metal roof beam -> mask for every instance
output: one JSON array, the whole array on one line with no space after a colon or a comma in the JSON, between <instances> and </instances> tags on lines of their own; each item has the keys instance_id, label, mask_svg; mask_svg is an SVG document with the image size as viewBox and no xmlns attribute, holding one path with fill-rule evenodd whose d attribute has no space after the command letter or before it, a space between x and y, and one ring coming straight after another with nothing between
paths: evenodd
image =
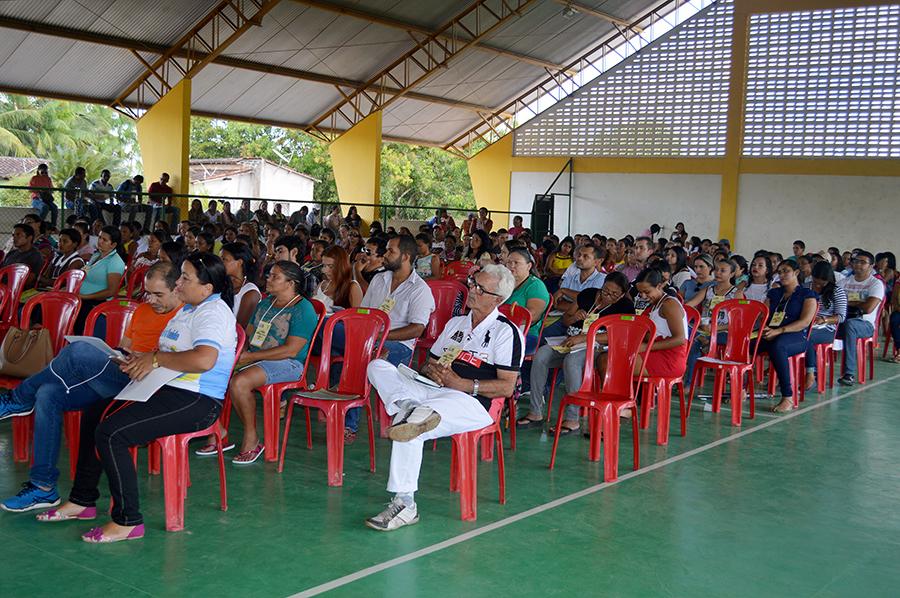
<instances>
[{"instance_id":1,"label":"metal roof beam","mask_svg":"<svg viewBox=\"0 0 900 598\"><path fill-rule=\"evenodd\" d=\"M42 23L5 17L0 17L0 28L9 29L120 48L135 52L161 55L167 52L170 48L164 45ZM232 68L276 75L301 80L356 89L361 89L365 82L302 70L237 58L220 54L212 59L212 63ZM417 92L408 92L405 97L423 102L441 105L477 113L494 113L496 108ZM174 54L179 58L187 58L188 50L181 49ZM386 88L387 93L398 93L397 88ZM204 57L203 53L195 53L195 56Z\"/></svg>"},{"instance_id":2,"label":"metal roof beam","mask_svg":"<svg viewBox=\"0 0 900 598\"><path fill-rule=\"evenodd\" d=\"M264 15L277 5L280 0L223 0L145 70L143 74L123 90L112 103L112 107L125 108L124 101L135 92L139 106L146 106L145 98L148 92L158 100L180 81L194 76L252 26L259 26ZM149 82L155 78L159 83L158 87Z\"/></svg>"},{"instance_id":3,"label":"metal roof beam","mask_svg":"<svg viewBox=\"0 0 900 598\"><path fill-rule=\"evenodd\" d=\"M363 89L356 90L313 121L308 130L320 129L324 121L331 121L325 127L335 129L339 118L348 121L352 125L371 113L385 108L408 93L435 73L448 67L449 62L514 18L536 0L476 0L437 31L418 43L388 66L368 80ZM467 42L460 42L454 33L460 30L473 34ZM450 41L446 43L436 40L440 36L450 37ZM374 99L365 92L372 87L376 92ZM390 87L399 87L396 93L386 91Z\"/></svg>"},{"instance_id":4,"label":"metal roof beam","mask_svg":"<svg viewBox=\"0 0 900 598\"><path fill-rule=\"evenodd\" d=\"M577 12L603 20L616 25L628 28L633 28L640 33L642 29L624 19L619 18L586 5L569 0L554 0L559 4L564 5L564 10L569 8Z\"/></svg>"},{"instance_id":5,"label":"metal roof beam","mask_svg":"<svg viewBox=\"0 0 900 598\"><path fill-rule=\"evenodd\" d=\"M428 36L433 35L435 31L427 27L410 22L396 19L383 15L319 0L291 0L297 3L324 11L331 12L355 18L387 27ZM557 70L564 68L563 65L481 42L474 44L475 49L492 53L535 66ZM437 36L441 40L460 42L467 42L467 38L458 38L454 39L447 36Z\"/></svg>"}]
</instances>

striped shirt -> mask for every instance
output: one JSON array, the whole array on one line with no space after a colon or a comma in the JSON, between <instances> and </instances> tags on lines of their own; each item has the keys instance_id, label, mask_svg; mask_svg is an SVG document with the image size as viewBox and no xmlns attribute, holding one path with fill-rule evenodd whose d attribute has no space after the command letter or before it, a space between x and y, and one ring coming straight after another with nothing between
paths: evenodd
<instances>
[{"instance_id":1,"label":"striped shirt","mask_svg":"<svg viewBox=\"0 0 900 598\"><path fill-rule=\"evenodd\" d=\"M835 285L834 291L829 305L826 308L825 302L823 297L819 296L819 308L818 317L824 317L837 316L839 324L845 321L847 310L847 296L846 292L842 286ZM832 331L835 329L835 325L818 326L818 328L825 328Z\"/></svg>"}]
</instances>

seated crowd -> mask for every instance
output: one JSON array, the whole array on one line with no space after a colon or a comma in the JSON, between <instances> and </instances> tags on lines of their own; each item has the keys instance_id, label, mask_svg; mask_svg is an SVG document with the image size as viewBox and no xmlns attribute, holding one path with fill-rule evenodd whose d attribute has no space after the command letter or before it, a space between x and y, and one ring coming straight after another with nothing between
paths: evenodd
<instances>
[{"instance_id":1,"label":"seated crowd","mask_svg":"<svg viewBox=\"0 0 900 598\"><path fill-rule=\"evenodd\" d=\"M369 224L366 237L355 206L344 217L337 205L324 216L305 207L286 218L278 204L270 215L264 201L254 212L246 200L236 214L210 200L206 212L197 199L173 236L163 218L141 224L132 219L111 225L73 215L57 235L38 213L15 225L2 265L25 264L30 272L26 285L36 294L70 269L84 269L75 334L82 334L89 311L121 293L123 275L144 267L143 284L133 296L142 300L120 342L126 358L112 364L101 351L80 341L66 346L48 366L0 398L0 419L34 414L34 457L29 479L18 494L0 503L3 509L17 512L59 506L57 461L63 412L82 410L77 472L67 503L38 515L39 522L95 519L100 474L105 471L113 499L110 522L83 535L85 542L108 542L143 536L136 472L128 449L163 436L206 429L219 418L227 390L243 428L239 444L224 440L235 465L251 465L266 450L256 422L256 390L263 386L302 379L307 358L323 351L315 300L328 319L345 309L378 309L388 314L390 325L381 356L369 364L367 374L392 421L387 434L393 441L387 490L395 495L386 509L365 523L386 532L418 521L416 493L424 441L480 429L490 424L491 398L527 394L528 411L512 418L522 428L543 426L552 370L557 368L567 388L578 389L584 373L588 329L600 316L641 313L655 323L656 337L646 361L636 363L635 374L692 379L693 365L711 344L713 308L728 298L765 302L771 314L757 335L776 372L782 397L773 410L780 413L794 409L789 357L806 353L808 389L815 385L815 344L844 339L842 385L855 384L856 340L878 333L882 301L897 346L900 342L900 305L891 292L896 274L895 255L855 249L843 254L836 248L808 254L802 241L795 241L791 257L760 249L750 260L731 251L729 242L689 237L681 222L667 240L656 225L638 237L611 238L599 234L535 239L517 215L509 229L496 228L486 208L470 214L458 226L445 208L415 231ZM429 282L461 272L469 291L431 347L420 373L440 387L422 385L397 368L410 364L436 304ZM132 380L140 380L160 366L182 372L146 400L124 409L112 399ZM343 442L351 445L358 435L360 408L347 412ZM581 427L578 407L568 406L558 432L568 435ZM520 330L499 306L528 311L531 327ZM339 323L331 338L331 353L342 356L346 339ZM701 320L691 345L686 305L698 309ZM728 339L728 316L719 313L716 343ZM238 355L236 326L245 330L247 343ZM217 454L212 437L195 454ZM595 362L601 376L608 362L602 350ZM342 366L338 361L330 372L335 384Z\"/></svg>"}]
</instances>

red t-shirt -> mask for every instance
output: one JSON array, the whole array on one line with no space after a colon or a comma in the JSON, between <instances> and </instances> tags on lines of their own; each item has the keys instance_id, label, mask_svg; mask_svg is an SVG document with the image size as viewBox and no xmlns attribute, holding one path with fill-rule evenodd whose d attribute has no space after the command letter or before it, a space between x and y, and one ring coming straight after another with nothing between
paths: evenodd
<instances>
[{"instance_id":1,"label":"red t-shirt","mask_svg":"<svg viewBox=\"0 0 900 598\"><path fill-rule=\"evenodd\" d=\"M149 186L148 190L148 194L150 194L150 198L151 203L160 204L167 198L157 196L157 194L172 194L173 190L171 187L158 181L156 181Z\"/></svg>"},{"instance_id":2,"label":"red t-shirt","mask_svg":"<svg viewBox=\"0 0 900 598\"><path fill-rule=\"evenodd\" d=\"M168 323L180 310L182 306L163 314L156 313L149 304L142 303L135 311L129 324L125 331L124 336L131 339L131 351L136 352L149 352L158 348L159 338Z\"/></svg>"}]
</instances>

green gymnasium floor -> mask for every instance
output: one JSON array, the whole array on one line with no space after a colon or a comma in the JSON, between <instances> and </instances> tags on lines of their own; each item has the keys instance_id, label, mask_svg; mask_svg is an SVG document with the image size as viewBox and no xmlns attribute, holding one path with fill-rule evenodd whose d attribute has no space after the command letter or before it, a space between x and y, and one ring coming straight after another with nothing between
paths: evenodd
<instances>
[{"instance_id":1,"label":"green gymnasium floor","mask_svg":"<svg viewBox=\"0 0 900 598\"><path fill-rule=\"evenodd\" d=\"M418 495L421 523L387 535L367 529L361 522L383 507L389 442L376 442L378 472L368 473L365 435L347 451L344 488L326 487L323 425L316 426L313 451L305 450L302 422L295 426L284 474L278 475L274 463L239 469L227 463L229 511L219 512L215 462L192 457L193 486L188 497L185 532L165 533L161 478L147 476L142 454L142 503L148 531L144 540L105 546L83 544L79 539L90 523L37 524L31 514L0 513L0 596L290 596L327 592L341 596L536 596L580 594L590 596L896 596L900 578L900 512L896 498L900 487L900 368L878 362L875 382L808 397L801 410L785 417L769 414L770 401L759 401L756 421L745 418L742 430L730 427L730 413L712 414L695 404L687 437L673 436L668 447L655 447L655 422L641 435L642 469L632 473L628 436L624 433L618 484L602 485L602 464L587 461L587 440L575 435L561 439L556 471L547 470L551 441L537 429L521 433L517 453L507 451L507 505L497 504L496 463L480 464L478 522L460 522L457 495L449 493L449 441L442 441L437 452L426 451ZM0 485L4 496L16 492L28 469L11 461L11 425L0 422ZM61 490L69 491L65 473ZM677 407L671 423L677 429Z\"/></svg>"}]
</instances>

